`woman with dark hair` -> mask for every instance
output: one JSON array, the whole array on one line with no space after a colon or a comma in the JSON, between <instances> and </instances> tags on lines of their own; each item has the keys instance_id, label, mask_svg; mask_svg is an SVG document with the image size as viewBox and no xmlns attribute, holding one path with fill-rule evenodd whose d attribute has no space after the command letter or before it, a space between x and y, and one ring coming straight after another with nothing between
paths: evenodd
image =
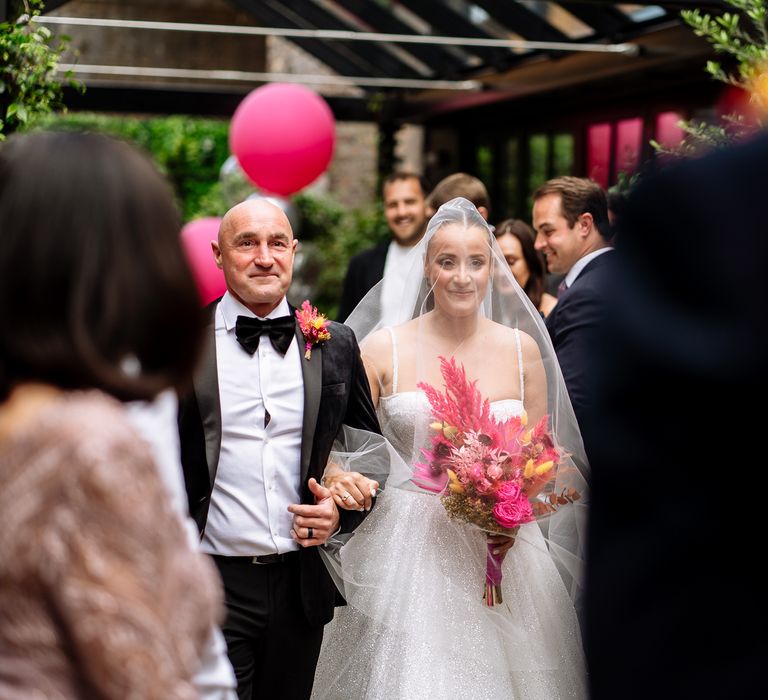
<instances>
[{"instance_id":1,"label":"woman with dark hair","mask_svg":"<svg viewBox=\"0 0 768 700\"><path fill-rule=\"evenodd\" d=\"M543 255L534 249L535 234L531 227L522 220L509 218L503 221L495 227L494 234L501 250L516 280L526 293L530 300L545 317L552 311L557 302L557 298L545 291L545 277L546 267Z\"/></svg>"},{"instance_id":2,"label":"woman with dark hair","mask_svg":"<svg viewBox=\"0 0 768 700\"><path fill-rule=\"evenodd\" d=\"M212 566L189 546L180 518L174 512L147 445L132 427L120 401L151 399L164 390L189 384L201 330L195 286L179 244L179 218L168 186L146 157L127 145L99 135L42 132L13 137L0 148L0 425L0 653L0 697L197 698L192 679L220 609L218 586Z\"/></svg>"}]
</instances>

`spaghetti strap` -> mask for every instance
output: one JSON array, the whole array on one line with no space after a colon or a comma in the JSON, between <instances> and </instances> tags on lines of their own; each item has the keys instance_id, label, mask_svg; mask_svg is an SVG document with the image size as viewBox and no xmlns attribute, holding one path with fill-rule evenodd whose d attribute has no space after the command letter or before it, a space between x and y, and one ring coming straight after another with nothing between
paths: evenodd
<instances>
[{"instance_id":1,"label":"spaghetti strap","mask_svg":"<svg viewBox=\"0 0 768 700\"><path fill-rule=\"evenodd\" d=\"M391 394L397 393L398 375L398 356L396 338L393 327L387 326L387 329L390 335L392 343L392 383Z\"/></svg>"},{"instance_id":2,"label":"spaghetti strap","mask_svg":"<svg viewBox=\"0 0 768 700\"><path fill-rule=\"evenodd\" d=\"M519 373L520 393L520 401L524 404L525 395L524 392L524 374L522 352L519 328L514 328L516 342Z\"/></svg>"}]
</instances>

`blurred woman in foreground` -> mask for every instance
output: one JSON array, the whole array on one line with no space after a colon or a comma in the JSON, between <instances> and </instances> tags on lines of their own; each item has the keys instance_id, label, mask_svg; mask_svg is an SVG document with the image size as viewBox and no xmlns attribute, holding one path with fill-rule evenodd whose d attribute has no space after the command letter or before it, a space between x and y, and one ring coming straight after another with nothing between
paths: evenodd
<instances>
[{"instance_id":1,"label":"blurred woman in foreground","mask_svg":"<svg viewBox=\"0 0 768 700\"><path fill-rule=\"evenodd\" d=\"M192 680L203 648L221 609L215 573L205 559L191 549L159 477L149 449L127 420L121 401L151 399L167 387L181 388L189 382L198 346L198 304L194 284L180 248L178 216L168 186L146 158L127 145L98 135L43 132L13 137L0 148L0 434L0 650L0 695L4 698L197 698Z\"/></svg>"}]
</instances>

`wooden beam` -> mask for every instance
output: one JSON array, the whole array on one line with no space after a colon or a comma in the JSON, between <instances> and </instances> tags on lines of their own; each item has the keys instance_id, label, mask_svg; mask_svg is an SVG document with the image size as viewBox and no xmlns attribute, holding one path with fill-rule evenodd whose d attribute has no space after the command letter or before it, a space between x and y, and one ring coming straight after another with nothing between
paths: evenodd
<instances>
[{"instance_id":1,"label":"wooden beam","mask_svg":"<svg viewBox=\"0 0 768 700\"><path fill-rule=\"evenodd\" d=\"M569 37L549 23L542 17L516 2L509 2L505 0L474 0L477 4L487 11L494 20L526 39L545 41L568 41Z\"/></svg>"},{"instance_id":2,"label":"wooden beam","mask_svg":"<svg viewBox=\"0 0 768 700\"><path fill-rule=\"evenodd\" d=\"M337 4L343 7L377 32L399 34L417 34L412 27L399 19L394 13L383 8L381 4L373 0L336 0ZM455 71L463 67L462 62L452 53L440 47L425 45L406 45L400 44L400 48L410 53L432 70L434 75L446 77L455 75Z\"/></svg>"},{"instance_id":3,"label":"wooden beam","mask_svg":"<svg viewBox=\"0 0 768 700\"><path fill-rule=\"evenodd\" d=\"M65 87L65 103L70 111L87 111L117 113L134 113L165 115L176 114L188 114L196 116L230 118L241 101L248 93L248 89L227 91L182 89L169 86L141 87L112 85L108 86L90 85L84 94ZM375 121L375 115L371 113L367 100L362 98L323 96L338 121Z\"/></svg>"},{"instance_id":4,"label":"wooden beam","mask_svg":"<svg viewBox=\"0 0 768 700\"><path fill-rule=\"evenodd\" d=\"M606 37L613 37L633 22L626 14L620 12L611 4L603 7L591 2L564 0L557 2L571 14L594 30L596 34Z\"/></svg>"}]
</instances>

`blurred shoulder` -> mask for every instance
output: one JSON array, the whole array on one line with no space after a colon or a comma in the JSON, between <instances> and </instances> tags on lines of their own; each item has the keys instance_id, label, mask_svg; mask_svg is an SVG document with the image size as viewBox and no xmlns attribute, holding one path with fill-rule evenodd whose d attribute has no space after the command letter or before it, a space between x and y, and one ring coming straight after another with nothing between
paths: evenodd
<instances>
[{"instance_id":1,"label":"blurred shoulder","mask_svg":"<svg viewBox=\"0 0 768 700\"><path fill-rule=\"evenodd\" d=\"M136 432L127 415L124 405L115 399L97 390L67 392L60 400L59 403L43 420L45 424L41 432L51 439L97 453L99 449L126 450L130 453L145 452L142 441L137 448Z\"/></svg>"}]
</instances>

